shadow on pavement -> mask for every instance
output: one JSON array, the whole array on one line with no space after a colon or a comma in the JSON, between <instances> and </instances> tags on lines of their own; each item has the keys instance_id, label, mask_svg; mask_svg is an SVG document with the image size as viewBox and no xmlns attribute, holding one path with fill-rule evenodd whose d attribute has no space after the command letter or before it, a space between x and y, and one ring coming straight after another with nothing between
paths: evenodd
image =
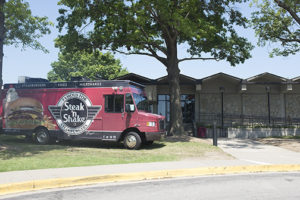
<instances>
[{"instance_id":1,"label":"shadow on pavement","mask_svg":"<svg viewBox=\"0 0 300 200\"><path fill-rule=\"evenodd\" d=\"M242 139L238 140L234 139L225 139L227 140L223 140L219 141L219 142L223 149L224 148L242 149L263 149L262 144L263 146L263 144L257 141L248 139Z\"/></svg>"}]
</instances>

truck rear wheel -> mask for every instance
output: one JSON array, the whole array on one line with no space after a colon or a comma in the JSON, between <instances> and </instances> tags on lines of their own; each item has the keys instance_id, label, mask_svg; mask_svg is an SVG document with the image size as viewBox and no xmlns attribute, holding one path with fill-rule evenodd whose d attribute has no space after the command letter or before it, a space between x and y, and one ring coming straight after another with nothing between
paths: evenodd
<instances>
[{"instance_id":1,"label":"truck rear wheel","mask_svg":"<svg viewBox=\"0 0 300 200\"><path fill-rule=\"evenodd\" d=\"M41 145L48 144L50 140L50 137L47 129L43 128L40 128L36 130L35 135L35 141L39 144L43 144Z\"/></svg>"},{"instance_id":2,"label":"truck rear wheel","mask_svg":"<svg viewBox=\"0 0 300 200\"><path fill-rule=\"evenodd\" d=\"M136 149L136 150L140 148L142 143L141 137L135 132L130 132L126 134L124 138L124 146L129 149Z\"/></svg>"}]
</instances>

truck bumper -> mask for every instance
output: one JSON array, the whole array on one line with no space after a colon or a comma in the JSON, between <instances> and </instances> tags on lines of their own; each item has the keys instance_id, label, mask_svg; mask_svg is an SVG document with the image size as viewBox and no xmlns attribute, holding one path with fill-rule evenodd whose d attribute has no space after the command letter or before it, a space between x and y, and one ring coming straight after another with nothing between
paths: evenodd
<instances>
[{"instance_id":1,"label":"truck bumper","mask_svg":"<svg viewBox=\"0 0 300 200\"><path fill-rule=\"evenodd\" d=\"M165 133L163 132L145 132L146 141L149 141L160 140L162 135Z\"/></svg>"}]
</instances>

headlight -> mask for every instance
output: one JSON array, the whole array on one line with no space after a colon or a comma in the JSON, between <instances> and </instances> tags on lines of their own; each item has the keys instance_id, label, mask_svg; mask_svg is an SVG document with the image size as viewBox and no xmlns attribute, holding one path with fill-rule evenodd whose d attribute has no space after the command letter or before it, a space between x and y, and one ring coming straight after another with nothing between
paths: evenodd
<instances>
[{"instance_id":1,"label":"headlight","mask_svg":"<svg viewBox=\"0 0 300 200\"><path fill-rule=\"evenodd\" d=\"M147 126L151 127L155 127L156 125L156 123L154 122L147 122Z\"/></svg>"}]
</instances>

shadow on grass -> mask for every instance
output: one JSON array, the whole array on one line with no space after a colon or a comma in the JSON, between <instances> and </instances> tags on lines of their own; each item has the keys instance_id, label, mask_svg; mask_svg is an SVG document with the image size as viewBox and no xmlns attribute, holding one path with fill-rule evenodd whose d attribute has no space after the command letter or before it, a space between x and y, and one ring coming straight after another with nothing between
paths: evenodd
<instances>
[{"instance_id":1,"label":"shadow on grass","mask_svg":"<svg viewBox=\"0 0 300 200\"><path fill-rule=\"evenodd\" d=\"M180 135L176 136L175 135L171 136L166 136L164 139L164 141L173 143L178 142L188 142L192 141L193 137L186 135Z\"/></svg>"},{"instance_id":2,"label":"shadow on grass","mask_svg":"<svg viewBox=\"0 0 300 200\"><path fill-rule=\"evenodd\" d=\"M24 137L20 136L0 136L0 159L5 159L3 160L10 159L16 157L29 157L46 151L57 150L65 149L68 148L63 146L57 145L39 145L35 144L32 142L26 141Z\"/></svg>"},{"instance_id":3,"label":"shadow on grass","mask_svg":"<svg viewBox=\"0 0 300 200\"><path fill-rule=\"evenodd\" d=\"M162 148L166 146L165 144L160 142L159 143L155 143L155 142L151 145L143 145L142 148L144 150L152 150Z\"/></svg>"},{"instance_id":4,"label":"shadow on grass","mask_svg":"<svg viewBox=\"0 0 300 200\"><path fill-rule=\"evenodd\" d=\"M298 147L300 143L300 140L298 136L292 136L290 137L279 137L267 138L263 138L255 139L258 141L263 143L264 144L276 146L280 147L286 145L291 147L295 145Z\"/></svg>"},{"instance_id":5,"label":"shadow on grass","mask_svg":"<svg viewBox=\"0 0 300 200\"><path fill-rule=\"evenodd\" d=\"M0 159L7 160L12 158L21 157L30 157L47 151L58 150L66 150L70 148L87 148L121 150L125 150L124 146L120 143L110 142L103 142L94 140L68 141L62 141L58 143L54 143L49 145L42 145L36 144L32 141L27 141L24 136L12 136L0 135ZM151 145L143 145L140 149L151 150L161 148L165 146L165 144L158 142L160 143L154 143Z\"/></svg>"},{"instance_id":6,"label":"shadow on grass","mask_svg":"<svg viewBox=\"0 0 300 200\"><path fill-rule=\"evenodd\" d=\"M84 140L80 141L63 141L59 142L60 145L72 147L73 147L93 148L110 149L118 149L120 150L125 149L124 145L121 143L112 142L87 140ZM161 148L167 145L164 144L159 142L155 142L151 145L142 145L141 149L146 149L148 150Z\"/></svg>"},{"instance_id":7,"label":"shadow on grass","mask_svg":"<svg viewBox=\"0 0 300 200\"><path fill-rule=\"evenodd\" d=\"M280 136L282 137L278 136L273 136L275 137L271 137L269 138L282 139L289 139L300 140L300 136Z\"/></svg>"}]
</instances>

